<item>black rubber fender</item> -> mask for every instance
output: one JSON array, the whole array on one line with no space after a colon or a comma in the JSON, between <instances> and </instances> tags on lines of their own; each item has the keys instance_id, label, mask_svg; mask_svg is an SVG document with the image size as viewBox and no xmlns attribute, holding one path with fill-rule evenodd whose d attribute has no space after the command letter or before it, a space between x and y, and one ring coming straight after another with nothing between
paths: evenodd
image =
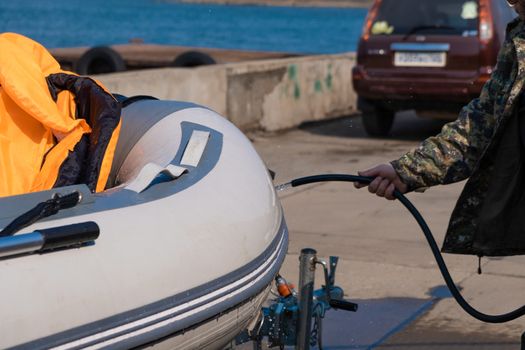
<instances>
[{"instance_id":1,"label":"black rubber fender","mask_svg":"<svg viewBox=\"0 0 525 350\"><path fill-rule=\"evenodd\" d=\"M172 63L171 67L195 67L199 66L216 64L216 61L209 55L205 53L198 51L186 51L175 58L175 59Z\"/></svg>"},{"instance_id":2,"label":"black rubber fender","mask_svg":"<svg viewBox=\"0 0 525 350\"><path fill-rule=\"evenodd\" d=\"M100 74L118 72L126 70L126 64L120 54L110 47L104 46L97 46L86 51L75 64L74 68L75 72L81 75L85 75Z\"/></svg>"}]
</instances>

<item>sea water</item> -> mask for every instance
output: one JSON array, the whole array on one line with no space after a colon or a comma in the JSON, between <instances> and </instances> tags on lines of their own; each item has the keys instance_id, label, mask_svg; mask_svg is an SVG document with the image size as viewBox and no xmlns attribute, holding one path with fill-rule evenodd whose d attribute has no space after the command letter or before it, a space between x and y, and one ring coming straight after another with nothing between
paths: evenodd
<instances>
[{"instance_id":1,"label":"sea water","mask_svg":"<svg viewBox=\"0 0 525 350\"><path fill-rule=\"evenodd\" d=\"M21 33L38 41L48 48L124 44L133 39L140 39L147 43L187 46L319 54L355 51L367 9L357 8L315 8L190 4L171 1L136 0L17 0L13 1L0 1L0 31Z\"/></svg>"}]
</instances>

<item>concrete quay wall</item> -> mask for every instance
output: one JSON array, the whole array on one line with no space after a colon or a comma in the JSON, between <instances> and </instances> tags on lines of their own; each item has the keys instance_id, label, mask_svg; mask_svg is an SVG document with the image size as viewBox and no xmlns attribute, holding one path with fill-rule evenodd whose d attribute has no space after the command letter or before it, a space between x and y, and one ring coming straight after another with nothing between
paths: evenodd
<instances>
[{"instance_id":1,"label":"concrete quay wall","mask_svg":"<svg viewBox=\"0 0 525 350\"><path fill-rule=\"evenodd\" d=\"M243 130L261 129L267 131L277 131L295 127L306 121L313 121L348 115L356 112L356 95L352 88L351 71L355 61L355 53L309 56L225 64L192 68L168 68L133 71L96 76L110 91L128 96L139 95L150 95L162 99L190 101L209 107L227 118Z\"/></svg>"}]
</instances>

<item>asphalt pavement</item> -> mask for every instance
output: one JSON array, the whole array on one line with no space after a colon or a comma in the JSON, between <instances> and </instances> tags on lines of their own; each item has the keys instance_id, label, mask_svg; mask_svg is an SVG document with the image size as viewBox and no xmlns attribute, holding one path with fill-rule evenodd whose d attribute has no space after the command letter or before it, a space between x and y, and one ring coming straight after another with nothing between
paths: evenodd
<instances>
[{"instance_id":1,"label":"asphalt pavement","mask_svg":"<svg viewBox=\"0 0 525 350\"><path fill-rule=\"evenodd\" d=\"M319 257L326 258L332 254L341 257L335 282L345 290L346 298L360 304L359 312L330 311L323 326L324 349L462 349L520 349L520 338L525 329L525 318L503 324L486 324L474 319L462 310L450 296L424 237L413 218L398 201L387 201L370 194L366 189L358 190L348 183L325 183L306 186L282 192L280 196L290 233L290 244L287 258L280 273L291 281L298 283L298 257L301 249L307 247L316 249ZM391 136L387 138L370 138L366 136L359 116L308 124L296 129L277 134L253 133L248 135L269 168L276 172L276 185L303 176L328 173L354 173L378 163L395 159L427 137L438 133L444 122L419 118L412 113L398 115ZM474 306L484 312L494 314L504 313L525 304L525 257L482 258L482 274L478 276L478 258L473 256L445 255L445 260L453 277L467 300ZM440 246L443 239L450 215L464 183L450 185L433 187L424 193L413 193L407 196L424 215ZM316 278L317 286L321 285L323 276L319 273Z\"/></svg>"}]
</instances>

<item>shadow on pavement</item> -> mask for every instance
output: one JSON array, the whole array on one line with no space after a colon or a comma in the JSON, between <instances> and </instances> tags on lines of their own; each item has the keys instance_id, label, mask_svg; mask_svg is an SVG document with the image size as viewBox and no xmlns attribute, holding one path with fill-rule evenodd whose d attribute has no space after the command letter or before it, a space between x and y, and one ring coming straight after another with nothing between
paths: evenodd
<instances>
[{"instance_id":1,"label":"shadow on pavement","mask_svg":"<svg viewBox=\"0 0 525 350\"><path fill-rule=\"evenodd\" d=\"M402 333L396 334L385 343L373 348L379 350L470 350L516 350L520 349L520 342L518 338L515 339L503 338L487 333L474 332L470 334L467 329L463 332L454 332L435 328L413 327L411 326Z\"/></svg>"},{"instance_id":2,"label":"shadow on pavement","mask_svg":"<svg viewBox=\"0 0 525 350\"><path fill-rule=\"evenodd\" d=\"M414 112L402 112L397 114L389 139L403 140L408 141L419 141L439 133L442 126L448 122L443 120L427 119L418 117ZM360 115L338 118L333 120L312 122L303 123L298 129L314 134L326 136L360 138L369 138L364 129Z\"/></svg>"},{"instance_id":3,"label":"shadow on pavement","mask_svg":"<svg viewBox=\"0 0 525 350\"><path fill-rule=\"evenodd\" d=\"M343 311L333 311L327 312L323 328L323 350L372 350L376 349L401 350L411 349L418 350L515 350L519 348L519 339L502 338L491 334L470 331L469 329L455 330L448 330L425 325L421 322L413 323L435 305L442 297L433 296L429 299L399 298L392 298L361 300L352 300L359 304L359 309L355 314ZM438 286L429 291L429 295L437 292L445 298L451 297L449 293L441 293L446 290L446 286Z\"/></svg>"}]
</instances>

